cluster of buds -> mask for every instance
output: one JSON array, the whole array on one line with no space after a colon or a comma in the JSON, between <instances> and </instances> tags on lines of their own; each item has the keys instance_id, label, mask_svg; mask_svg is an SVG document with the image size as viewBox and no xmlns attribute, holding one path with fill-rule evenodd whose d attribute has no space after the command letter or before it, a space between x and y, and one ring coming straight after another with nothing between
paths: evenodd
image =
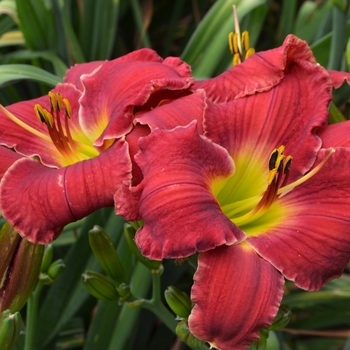
<instances>
[{"instance_id":1,"label":"cluster of buds","mask_svg":"<svg viewBox=\"0 0 350 350\"><path fill-rule=\"evenodd\" d=\"M95 226L89 233L89 243L96 258L107 276L98 272L87 270L82 276L82 281L89 293L98 299L106 301L114 301L118 300L121 303L125 302L132 308L138 307L142 304L142 300L139 300L132 295L130 288L127 282L124 269L116 251L107 233L100 226ZM124 233L126 241L130 249L138 260L150 269L151 273L156 274L161 274L163 270L162 262L156 261L152 261L142 256L134 241L135 229L129 224L125 224L124 229Z\"/></svg>"},{"instance_id":2,"label":"cluster of buds","mask_svg":"<svg viewBox=\"0 0 350 350\"><path fill-rule=\"evenodd\" d=\"M44 255L42 261L40 272L39 279L44 285L51 285L55 283L63 273L65 268L65 265L62 259L58 259L52 262L53 258L53 248L51 244L50 244L45 247Z\"/></svg>"},{"instance_id":3,"label":"cluster of buds","mask_svg":"<svg viewBox=\"0 0 350 350\"><path fill-rule=\"evenodd\" d=\"M89 243L96 258L106 274L106 276L98 272L87 270L82 276L83 284L92 296L103 301L114 301L119 300L119 302L126 300L130 297L130 289L126 283L126 279L124 270L118 255L113 245L106 232L100 226L94 226L94 228L89 231Z\"/></svg>"}]
</instances>

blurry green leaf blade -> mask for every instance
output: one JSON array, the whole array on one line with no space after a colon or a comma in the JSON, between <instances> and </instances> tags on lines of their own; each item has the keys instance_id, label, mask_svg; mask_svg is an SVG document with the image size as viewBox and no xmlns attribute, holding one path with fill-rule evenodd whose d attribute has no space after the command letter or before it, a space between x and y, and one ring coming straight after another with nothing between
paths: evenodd
<instances>
[{"instance_id":1,"label":"blurry green leaf blade","mask_svg":"<svg viewBox=\"0 0 350 350\"><path fill-rule=\"evenodd\" d=\"M204 51L197 56L194 60L195 61L193 71L193 75L199 78L206 78L211 76L221 60L226 53L229 54L228 40L227 40L229 32L233 30L234 24L232 13L232 6L230 10L225 13L221 14L222 16L219 27L213 32L203 32L203 40L207 41L203 48ZM239 1L237 4L237 13L240 20L260 6L265 6L266 0L250 0L248 1ZM201 23L205 22L206 16ZM183 58L188 64L190 62Z\"/></svg>"},{"instance_id":2,"label":"blurry green leaf blade","mask_svg":"<svg viewBox=\"0 0 350 350\"><path fill-rule=\"evenodd\" d=\"M25 43L22 32L18 31L11 31L4 33L0 38L0 47L6 46L19 45L24 45Z\"/></svg>"},{"instance_id":3,"label":"blurry green leaf blade","mask_svg":"<svg viewBox=\"0 0 350 350\"><path fill-rule=\"evenodd\" d=\"M1 57L1 62L7 63L12 60L31 60L40 58L49 61L53 66L55 73L58 77L62 77L65 75L68 68L58 56L50 51L40 51L20 50L12 52Z\"/></svg>"},{"instance_id":4,"label":"blurry green leaf blade","mask_svg":"<svg viewBox=\"0 0 350 350\"><path fill-rule=\"evenodd\" d=\"M40 68L33 66L21 64L8 64L0 66L0 86L7 83L25 79L33 80L37 82L46 84L50 86L54 86L61 82L62 82L61 78L46 71Z\"/></svg>"},{"instance_id":5,"label":"blurry green leaf blade","mask_svg":"<svg viewBox=\"0 0 350 350\"><path fill-rule=\"evenodd\" d=\"M104 59L109 59L114 43L118 20L117 17L119 5L119 1L111 0L98 1L92 0L84 0L83 5L83 16L81 34L82 35L80 39L85 58L89 61Z\"/></svg>"},{"instance_id":6,"label":"blurry green leaf blade","mask_svg":"<svg viewBox=\"0 0 350 350\"><path fill-rule=\"evenodd\" d=\"M45 5L43 0L38 0L34 2L33 0L16 0L18 17L19 19L19 26L23 34L27 44L28 48L35 50L36 49L42 50L48 47L48 36L47 36L50 31L50 26L52 29L52 23L51 19L48 14L45 10Z\"/></svg>"},{"instance_id":7,"label":"blurry green leaf blade","mask_svg":"<svg viewBox=\"0 0 350 350\"><path fill-rule=\"evenodd\" d=\"M189 41L183 52L181 56L184 61L191 65L194 64L205 50L208 44L212 41L215 36L217 32L225 21L230 17L232 18L232 29L233 27L232 6L237 4L241 1L237 0L218 0L207 13L198 26L196 30Z\"/></svg>"},{"instance_id":8,"label":"blurry green leaf blade","mask_svg":"<svg viewBox=\"0 0 350 350\"><path fill-rule=\"evenodd\" d=\"M279 41L280 44L282 44L285 38L288 34L292 33L292 29L294 21L295 14L297 6L297 1L295 0L289 0L287 1L283 1L282 4L282 10L280 22Z\"/></svg>"},{"instance_id":9,"label":"blurry green leaf blade","mask_svg":"<svg viewBox=\"0 0 350 350\"><path fill-rule=\"evenodd\" d=\"M331 45L329 55L329 59L327 69L341 70L341 64L347 39L346 34L346 28L347 24L346 21L347 19L346 12L342 10L337 6L333 6L332 11L332 34Z\"/></svg>"},{"instance_id":10,"label":"blurry green leaf blade","mask_svg":"<svg viewBox=\"0 0 350 350\"><path fill-rule=\"evenodd\" d=\"M14 0L2 0L0 3L0 14L6 14L10 16L15 20L17 20L17 14L16 1Z\"/></svg>"}]
</instances>

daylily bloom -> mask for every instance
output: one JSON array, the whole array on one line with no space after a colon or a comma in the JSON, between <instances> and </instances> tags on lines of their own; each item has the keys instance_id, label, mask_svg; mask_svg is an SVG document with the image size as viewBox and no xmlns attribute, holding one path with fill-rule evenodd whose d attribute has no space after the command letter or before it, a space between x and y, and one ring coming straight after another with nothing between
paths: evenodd
<instances>
[{"instance_id":1,"label":"daylily bloom","mask_svg":"<svg viewBox=\"0 0 350 350\"><path fill-rule=\"evenodd\" d=\"M146 135L151 131L148 126L135 126L135 116L147 115L148 110L156 110L158 105L171 105L172 100L190 94L189 88L193 83L189 66L177 58L170 57L164 60L151 50L143 49L111 61L88 63L74 66L68 71L63 83L58 85L46 96L0 108L0 155L2 161L0 167L1 184L0 193L0 206L2 214L19 233L33 243L47 244L58 236L66 224L84 217L99 208L113 205L113 195L118 185L124 181L137 183L137 170L132 167L133 155L137 150L136 140L141 135Z\"/></svg>"},{"instance_id":2,"label":"daylily bloom","mask_svg":"<svg viewBox=\"0 0 350 350\"><path fill-rule=\"evenodd\" d=\"M198 268L195 274L191 297L195 305L189 318L190 331L197 337L222 350L246 348L259 337L259 330L271 324L278 310L283 294L284 277L306 290L319 290L327 281L340 275L350 258L350 141L342 125L327 126L328 112L332 89L350 76L345 73L329 73L317 63L307 43L289 34L281 47L254 55L216 78L194 84L192 90L205 91L207 97L204 116L183 126L167 130L155 129L150 135L139 140L140 152L134 157L143 174L143 180L136 186L123 186L116 192L117 213L131 220L143 219L144 225L137 231L135 240L144 255L152 259L181 258L199 252ZM350 122L345 122L348 131Z\"/></svg>"}]
</instances>

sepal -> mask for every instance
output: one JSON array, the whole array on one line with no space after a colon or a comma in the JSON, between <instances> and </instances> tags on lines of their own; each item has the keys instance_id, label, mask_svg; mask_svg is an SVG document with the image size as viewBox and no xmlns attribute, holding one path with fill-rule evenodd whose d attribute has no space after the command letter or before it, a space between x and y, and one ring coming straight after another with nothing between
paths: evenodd
<instances>
[{"instance_id":1,"label":"sepal","mask_svg":"<svg viewBox=\"0 0 350 350\"><path fill-rule=\"evenodd\" d=\"M113 301L118 300L119 296L117 290L111 281L105 276L99 273L93 271L87 270L82 276L83 280L83 284L90 294L96 298L105 301Z\"/></svg>"},{"instance_id":2,"label":"sepal","mask_svg":"<svg viewBox=\"0 0 350 350\"><path fill-rule=\"evenodd\" d=\"M128 244L129 247L132 252L138 260L139 261L149 269L150 269L152 274L162 274L164 269L161 261L150 260L143 256L137 246L134 240L135 234L136 232L132 225L128 223L124 223L124 235Z\"/></svg>"},{"instance_id":3,"label":"sepal","mask_svg":"<svg viewBox=\"0 0 350 350\"><path fill-rule=\"evenodd\" d=\"M89 242L95 256L99 262L103 269L109 277L113 279L118 285L126 281L125 275L123 267L114 247L107 234L101 227L95 225L93 229L89 231Z\"/></svg>"},{"instance_id":4,"label":"sepal","mask_svg":"<svg viewBox=\"0 0 350 350\"><path fill-rule=\"evenodd\" d=\"M180 339L182 341L191 347L195 349L199 349L203 346L204 342L195 337L189 330L187 320L183 319L185 320L180 321L177 326L176 329L176 333L177 335Z\"/></svg>"},{"instance_id":5,"label":"sepal","mask_svg":"<svg viewBox=\"0 0 350 350\"><path fill-rule=\"evenodd\" d=\"M169 306L175 314L179 316L180 318L184 318L187 319L189 316L191 312L192 307L192 303L189 297L186 293L181 291L177 288L173 286L170 286L165 290L164 295L166 300Z\"/></svg>"},{"instance_id":6,"label":"sepal","mask_svg":"<svg viewBox=\"0 0 350 350\"><path fill-rule=\"evenodd\" d=\"M0 315L0 348L3 350L7 350L12 348L16 341L21 331L22 321L20 313L18 312L13 313L9 310L4 310Z\"/></svg>"}]
</instances>

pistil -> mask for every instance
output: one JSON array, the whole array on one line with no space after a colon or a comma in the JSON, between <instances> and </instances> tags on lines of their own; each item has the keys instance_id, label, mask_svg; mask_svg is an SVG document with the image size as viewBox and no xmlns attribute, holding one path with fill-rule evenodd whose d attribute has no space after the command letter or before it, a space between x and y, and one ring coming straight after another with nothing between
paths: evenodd
<instances>
[{"instance_id":1,"label":"pistil","mask_svg":"<svg viewBox=\"0 0 350 350\"><path fill-rule=\"evenodd\" d=\"M231 53L233 56L233 64L234 66L243 62L243 60L247 58L255 53L255 48L250 48L249 31L244 31L241 36L239 23L237 13L236 7L233 5L233 12L235 28L235 32L230 32L228 38L229 42L229 46Z\"/></svg>"}]
</instances>

